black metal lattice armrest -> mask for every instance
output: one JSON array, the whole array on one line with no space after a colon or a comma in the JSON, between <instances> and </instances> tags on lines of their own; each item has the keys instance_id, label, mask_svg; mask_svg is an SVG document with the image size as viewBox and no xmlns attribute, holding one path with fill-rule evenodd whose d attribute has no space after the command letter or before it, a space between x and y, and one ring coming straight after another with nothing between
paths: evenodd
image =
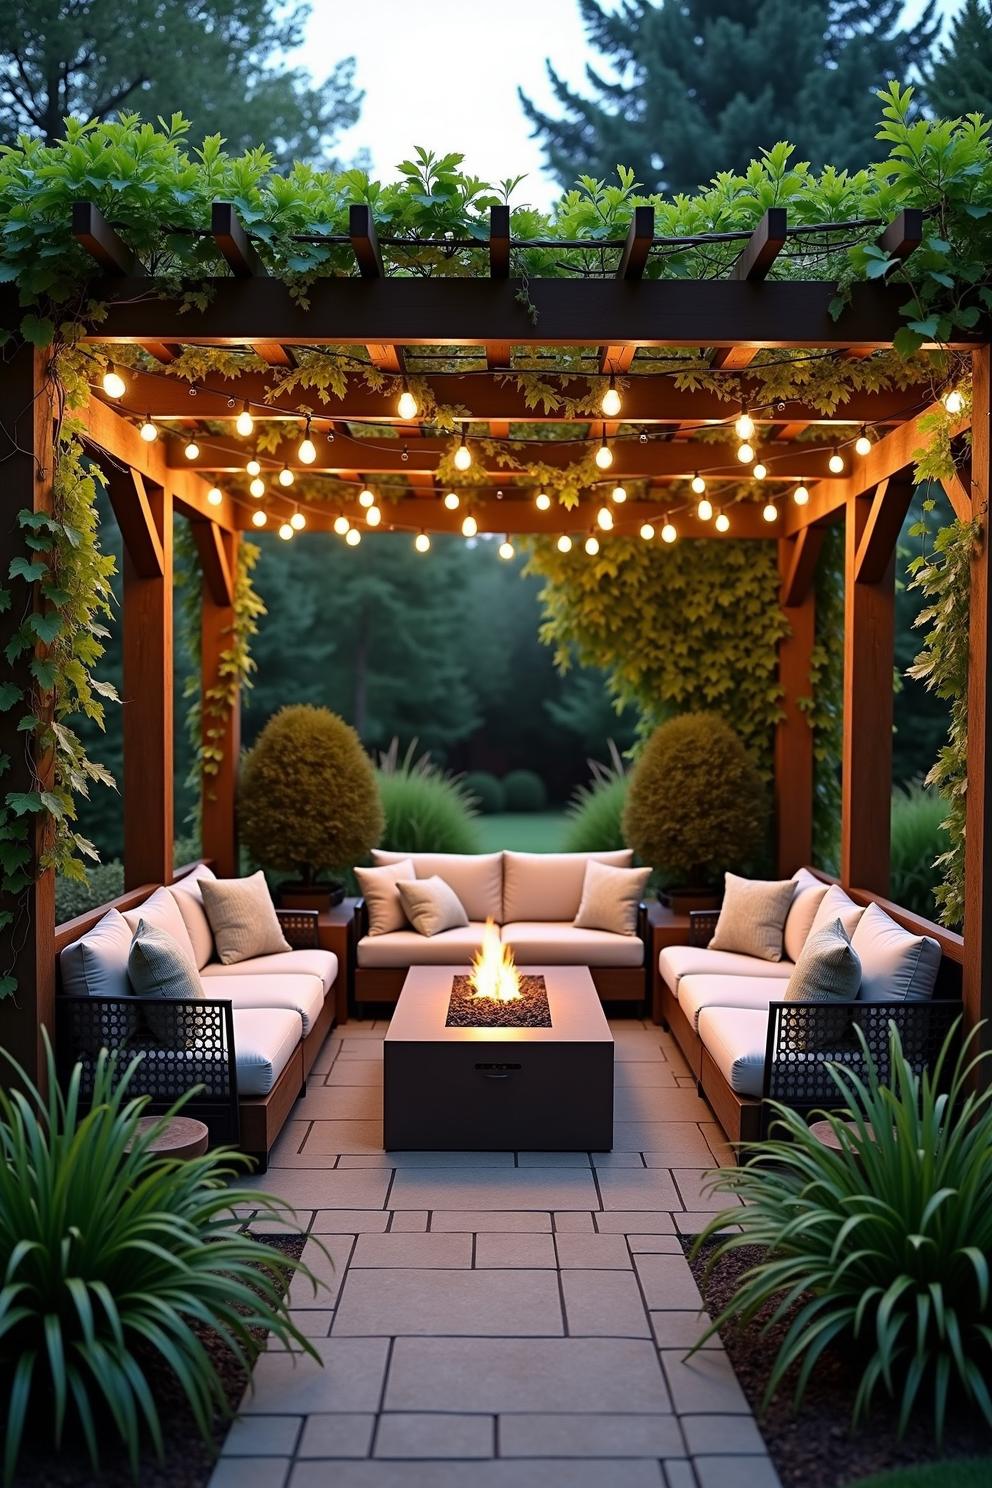
<instances>
[{"instance_id":1,"label":"black metal lattice armrest","mask_svg":"<svg viewBox=\"0 0 992 1488\"><path fill-rule=\"evenodd\" d=\"M719 910L696 910L690 912L689 945L696 947L706 947L714 934L719 916Z\"/></svg>"},{"instance_id":2,"label":"black metal lattice armrest","mask_svg":"<svg viewBox=\"0 0 992 1488\"><path fill-rule=\"evenodd\" d=\"M320 945L319 934L319 912L314 909L277 909L277 915L283 934L293 949L318 949Z\"/></svg>"}]
</instances>

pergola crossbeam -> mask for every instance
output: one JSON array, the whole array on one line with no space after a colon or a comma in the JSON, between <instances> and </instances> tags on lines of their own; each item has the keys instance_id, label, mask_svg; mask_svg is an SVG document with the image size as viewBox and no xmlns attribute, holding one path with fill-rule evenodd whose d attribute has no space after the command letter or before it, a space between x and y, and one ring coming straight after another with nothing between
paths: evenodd
<instances>
[{"instance_id":1,"label":"pergola crossbeam","mask_svg":"<svg viewBox=\"0 0 992 1488\"><path fill-rule=\"evenodd\" d=\"M211 211L211 231L215 244L237 279L267 278L267 272L242 223L233 204L214 200ZM278 340L265 338L251 340L247 342L270 366L289 367L295 365L292 355Z\"/></svg>"},{"instance_id":2,"label":"pergola crossbeam","mask_svg":"<svg viewBox=\"0 0 992 1488\"><path fill-rule=\"evenodd\" d=\"M104 273L118 277L139 275L143 272L137 257L127 246L94 203L84 200L76 200L72 207L72 233L76 240L100 266Z\"/></svg>"},{"instance_id":3,"label":"pergola crossbeam","mask_svg":"<svg viewBox=\"0 0 992 1488\"><path fill-rule=\"evenodd\" d=\"M615 275L618 281L634 282L642 280L653 242L655 229L655 212L652 206L639 206L634 208L625 243ZM629 370L636 352L636 345L603 345L600 349L600 368L602 372L624 373Z\"/></svg>"},{"instance_id":4,"label":"pergola crossbeam","mask_svg":"<svg viewBox=\"0 0 992 1488\"><path fill-rule=\"evenodd\" d=\"M353 203L349 210L349 236L361 277L365 281L386 279L386 272L376 231L372 210L367 204ZM367 342L366 347L369 358L372 364L387 372L398 373L403 371L403 356L393 344L385 342Z\"/></svg>"},{"instance_id":5,"label":"pergola crossbeam","mask_svg":"<svg viewBox=\"0 0 992 1488\"><path fill-rule=\"evenodd\" d=\"M764 280L787 240L787 213L785 208L774 207L767 210L753 232L743 250L731 268L729 278L736 282L758 283ZM717 369L742 369L751 363L760 348L756 345L741 346L716 349L710 363Z\"/></svg>"}]
</instances>

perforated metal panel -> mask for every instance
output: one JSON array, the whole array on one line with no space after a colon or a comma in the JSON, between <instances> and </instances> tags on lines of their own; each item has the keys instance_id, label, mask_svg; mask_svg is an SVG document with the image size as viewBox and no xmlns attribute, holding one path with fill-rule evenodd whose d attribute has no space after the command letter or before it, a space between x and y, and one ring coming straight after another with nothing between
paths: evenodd
<instances>
[{"instance_id":1,"label":"perforated metal panel","mask_svg":"<svg viewBox=\"0 0 992 1488\"><path fill-rule=\"evenodd\" d=\"M319 949L319 916L317 910L307 910L279 909L277 914L282 931L286 939L294 949Z\"/></svg>"}]
</instances>

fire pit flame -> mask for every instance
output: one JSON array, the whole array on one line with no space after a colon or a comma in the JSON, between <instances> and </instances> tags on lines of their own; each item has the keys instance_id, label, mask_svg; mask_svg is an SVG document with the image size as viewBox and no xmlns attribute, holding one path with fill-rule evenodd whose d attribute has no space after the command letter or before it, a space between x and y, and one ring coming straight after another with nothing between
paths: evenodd
<instances>
[{"instance_id":1,"label":"fire pit flame","mask_svg":"<svg viewBox=\"0 0 992 1488\"><path fill-rule=\"evenodd\" d=\"M491 918L486 921L481 950L476 954L469 980L475 998L488 998L505 1003L518 999L522 996L519 977L510 946L501 941L498 929Z\"/></svg>"}]
</instances>

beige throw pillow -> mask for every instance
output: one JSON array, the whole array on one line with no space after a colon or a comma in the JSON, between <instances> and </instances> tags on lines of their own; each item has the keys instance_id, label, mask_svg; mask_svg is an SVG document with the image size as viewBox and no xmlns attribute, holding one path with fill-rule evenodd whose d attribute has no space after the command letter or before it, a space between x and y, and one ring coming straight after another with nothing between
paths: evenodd
<instances>
[{"instance_id":1,"label":"beige throw pillow","mask_svg":"<svg viewBox=\"0 0 992 1488\"><path fill-rule=\"evenodd\" d=\"M417 932L426 936L433 936L447 930L467 926L469 921L464 907L452 888L438 876L421 879L399 881L397 888L409 921Z\"/></svg>"},{"instance_id":2,"label":"beige throw pillow","mask_svg":"<svg viewBox=\"0 0 992 1488\"><path fill-rule=\"evenodd\" d=\"M638 908L651 872L650 868L619 868L591 860L586 865L581 901L574 922L578 928L604 931L620 935L631 936L636 935Z\"/></svg>"},{"instance_id":3,"label":"beige throw pillow","mask_svg":"<svg viewBox=\"0 0 992 1488\"><path fill-rule=\"evenodd\" d=\"M810 932L785 991L785 1000L791 1002L848 1002L857 998L861 982L861 962L844 929L839 917L834 922Z\"/></svg>"},{"instance_id":4,"label":"beige throw pillow","mask_svg":"<svg viewBox=\"0 0 992 1488\"><path fill-rule=\"evenodd\" d=\"M839 919L846 935L852 939L864 912L863 908L854 903L839 885L831 885L823 897L814 917L809 933L812 934Z\"/></svg>"},{"instance_id":5,"label":"beige throw pillow","mask_svg":"<svg viewBox=\"0 0 992 1488\"><path fill-rule=\"evenodd\" d=\"M783 941L785 959L796 962L799 958L817 911L829 886L801 867L793 876L795 888L793 897L785 923Z\"/></svg>"},{"instance_id":6,"label":"beige throw pillow","mask_svg":"<svg viewBox=\"0 0 992 1488\"><path fill-rule=\"evenodd\" d=\"M406 859L396 863L372 868L360 867L355 869L355 875L368 912L368 936L376 936L406 929L408 922L403 903L398 892L397 885L402 880L411 880L415 878L415 869L412 860Z\"/></svg>"},{"instance_id":7,"label":"beige throw pillow","mask_svg":"<svg viewBox=\"0 0 992 1488\"><path fill-rule=\"evenodd\" d=\"M200 880L200 887L206 912L213 933L218 960L228 966L252 958L288 951L291 947L282 932L264 875L260 870L250 877L226 880Z\"/></svg>"},{"instance_id":8,"label":"beige throw pillow","mask_svg":"<svg viewBox=\"0 0 992 1488\"><path fill-rule=\"evenodd\" d=\"M795 888L793 880L774 881L750 880L727 872L725 876L725 894L715 933L708 945L710 949L733 952L771 961L781 961L783 952L783 930Z\"/></svg>"}]
</instances>

